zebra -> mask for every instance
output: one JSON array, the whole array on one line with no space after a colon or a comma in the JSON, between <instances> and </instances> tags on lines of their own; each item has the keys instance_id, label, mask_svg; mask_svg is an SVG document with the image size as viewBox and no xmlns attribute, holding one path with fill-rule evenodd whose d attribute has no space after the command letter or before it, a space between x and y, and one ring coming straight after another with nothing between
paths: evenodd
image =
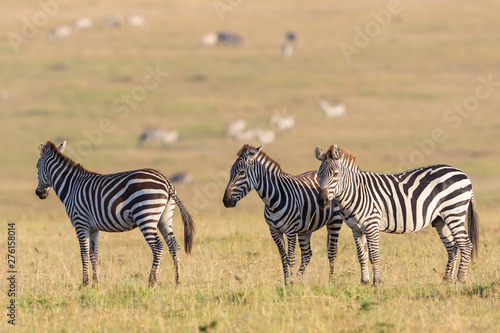
<instances>
[{"instance_id":1,"label":"zebra","mask_svg":"<svg viewBox=\"0 0 500 333\"><path fill-rule=\"evenodd\" d=\"M301 251L301 263L298 273L299 280L303 282L303 275L312 255L310 244L311 234L326 225L328 234L327 241L330 268L329 277L332 282L334 270L334 263L337 253L337 242L342 223L339 209L333 203L325 210L319 209L316 200L319 190L318 175L316 171L310 171L296 176L283 172L280 165L261 150L262 146L257 148L245 144L237 154L237 158L230 171L230 178L222 200L226 208L233 207L254 188L265 204L264 215L269 227L271 235L279 250L283 267L285 285L291 284L291 271L295 266L295 248L297 237ZM283 234L285 234L288 242L288 256L286 252Z\"/></svg>"},{"instance_id":2,"label":"zebra","mask_svg":"<svg viewBox=\"0 0 500 333\"><path fill-rule=\"evenodd\" d=\"M164 238L174 263L176 284L180 282L179 276L180 248L175 238L172 227L172 216L176 203L180 210L184 227L184 246L187 253L191 253L194 233L194 223L191 216L178 197L176 191L170 181L157 170L144 169L111 174L100 174L89 171L62 153L66 145L66 140L58 147L49 140L44 144L40 144L38 149L40 157L37 163L38 173L38 185L35 194L41 199L47 199L51 186L66 208L67 214L76 232L80 245L83 274L82 287L89 284L89 258L92 265L93 281L97 284L98 242L99 231L114 232L123 232L139 227L153 253L153 263L148 283L153 287L157 281L157 273L164 246L157 233L157 228Z\"/></svg>"},{"instance_id":3,"label":"zebra","mask_svg":"<svg viewBox=\"0 0 500 333\"><path fill-rule=\"evenodd\" d=\"M319 176L320 191L318 197L318 205L328 208L332 200L340 207L341 215L348 226L352 229L361 268L361 282L368 285L370 281L367 264L368 256L373 267L373 286L381 284L379 269L379 232L402 234L418 231L431 224L437 231L448 253L448 260L443 280L446 284L452 281L459 250L461 258L457 276L459 282L465 282L469 259L477 256L479 235L478 230L479 219L476 210L472 185L467 175L458 169L447 165L431 165L394 174L380 174L361 171L358 165L357 158L346 150L334 145L325 154L318 146L315 152L316 158L321 161ZM468 227L468 234L465 228L466 215Z\"/></svg>"}]
</instances>

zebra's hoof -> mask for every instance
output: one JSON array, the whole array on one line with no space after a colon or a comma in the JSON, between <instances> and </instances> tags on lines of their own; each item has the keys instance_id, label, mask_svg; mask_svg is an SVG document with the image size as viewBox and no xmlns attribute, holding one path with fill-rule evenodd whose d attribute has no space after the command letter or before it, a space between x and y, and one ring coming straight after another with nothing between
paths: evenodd
<instances>
[{"instance_id":1,"label":"zebra's hoof","mask_svg":"<svg viewBox=\"0 0 500 333\"><path fill-rule=\"evenodd\" d=\"M382 281L380 278L379 280L375 280L373 281L373 285L374 287L378 287L382 282Z\"/></svg>"}]
</instances>

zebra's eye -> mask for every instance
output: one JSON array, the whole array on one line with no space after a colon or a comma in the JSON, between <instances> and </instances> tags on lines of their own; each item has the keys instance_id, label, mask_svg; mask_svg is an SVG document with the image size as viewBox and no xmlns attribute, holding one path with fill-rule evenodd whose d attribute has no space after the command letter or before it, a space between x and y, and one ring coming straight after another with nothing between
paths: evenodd
<instances>
[{"instance_id":1,"label":"zebra's eye","mask_svg":"<svg viewBox=\"0 0 500 333\"><path fill-rule=\"evenodd\" d=\"M245 175L245 171L244 170L240 170L239 172L238 170L238 175L243 176Z\"/></svg>"},{"instance_id":2,"label":"zebra's eye","mask_svg":"<svg viewBox=\"0 0 500 333\"><path fill-rule=\"evenodd\" d=\"M337 177L338 176L338 172L336 171L335 170L332 174L333 177Z\"/></svg>"}]
</instances>

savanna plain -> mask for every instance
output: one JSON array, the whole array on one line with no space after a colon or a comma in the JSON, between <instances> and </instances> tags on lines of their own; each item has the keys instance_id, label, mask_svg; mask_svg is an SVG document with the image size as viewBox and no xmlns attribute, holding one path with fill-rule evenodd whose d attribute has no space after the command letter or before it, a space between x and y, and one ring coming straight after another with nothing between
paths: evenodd
<instances>
[{"instance_id":1,"label":"savanna plain","mask_svg":"<svg viewBox=\"0 0 500 333\"><path fill-rule=\"evenodd\" d=\"M1 331L38 332L394 332L489 332L500 331L500 141L500 3L493 1L397 1L398 10L380 24L376 17L390 6L387 1L167 1L67 1L24 42L13 48L8 32L21 35L24 22L42 9L39 3L26 0L2 3L0 51L1 182L0 201L1 297ZM342 227L333 282L329 282L325 229L312 234L313 257L303 280L285 288L279 255L263 217L263 204L253 191L233 209L224 209L222 199L231 166L242 143L221 136L225 122L241 117L252 127L268 128L271 113L294 115L297 126L290 131L277 133L276 140L262 149L292 175L319 168L313 148L338 144L357 155L362 170L388 173L441 162L461 168L472 180L481 221L478 259L470 266L467 284L441 284L448 255L433 227L411 235L380 235L382 286L362 286L352 233L346 225ZM67 139L67 154L94 172L107 173L146 167L156 168L168 176L181 171L194 175L194 184L177 186L178 195L193 215L197 227L192 255L181 254L181 285L175 286L172 259L164 253L156 287L149 288L147 281L152 260L151 252L139 230L113 234L101 233L99 245L100 283L81 289L81 263L78 241L60 200L52 193L43 202L35 196L37 145L49 138L58 144ZM15 223L16 245L16 326L8 324L7 224ZM137 138L148 126L179 130L180 140L166 149L155 144L136 147ZM94 19L94 26L86 31L76 31L68 38L49 43L45 37L51 28L68 24L82 15ZM244 37L241 46L199 47L201 35L214 31L233 31ZM147 28L100 28L100 23L108 14L137 14L146 17ZM341 100L347 107L346 117L327 120L316 104L322 98ZM281 59L280 48L287 30L298 35L293 56L286 62ZM155 88L141 90L145 77L155 70L161 72ZM182 225L177 208L174 214L174 230L182 245ZM122 102L129 96L133 104Z\"/></svg>"}]
</instances>

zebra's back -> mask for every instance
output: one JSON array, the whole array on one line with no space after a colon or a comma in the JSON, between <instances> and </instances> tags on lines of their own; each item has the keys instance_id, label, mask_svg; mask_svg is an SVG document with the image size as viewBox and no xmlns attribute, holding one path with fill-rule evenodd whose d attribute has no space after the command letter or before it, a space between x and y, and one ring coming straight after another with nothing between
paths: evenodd
<instances>
[{"instance_id":1,"label":"zebra's back","mask_svg":"<svg viewBox=\"0 0 500 333\"><path fill-rule=\"evenodd\" d=\"M173 188L169 180L158 171L153 169L142 169L110 174L90 174L81 180L73 196L73 204L66 207L69 208L68 215L87 219L90 223L91 229L113 232L120 232L133 229L138 226L137 221L141 215L147 215L151 218L159 217L163 212L168 201Z\"/></svg>"},{"instance_id":2,"label":"zebra's back","mask_svg":"<svg viewBox=\"0 0 500 333\"><path fill-rule=\"evenodd\" d=\"M444 219L455 211L462 211L464 206L468 205L472 195L472 185L467 175L459 169L446 165L432 165L399 173L386 175L370 173L372 182L370 186L383 213L381 221L386 224L379 226L382 231L390 233L408 233L420 230L432 223L438 217Z\"/></svg>"}]
</instances>

